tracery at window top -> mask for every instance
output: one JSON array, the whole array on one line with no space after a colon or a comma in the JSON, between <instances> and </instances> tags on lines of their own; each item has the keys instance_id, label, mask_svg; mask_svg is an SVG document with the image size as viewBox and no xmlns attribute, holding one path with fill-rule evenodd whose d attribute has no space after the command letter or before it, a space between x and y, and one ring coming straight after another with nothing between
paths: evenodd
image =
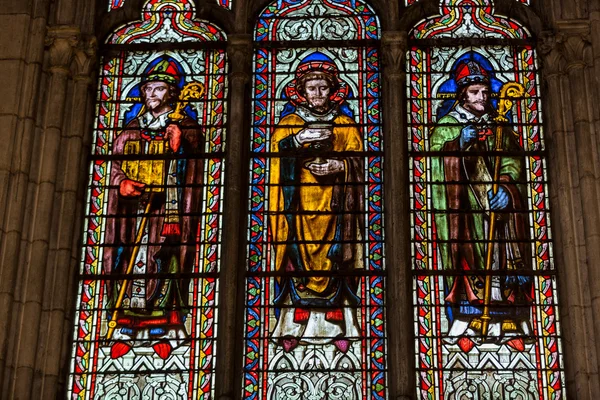
<instances>
[{"instance_id":1,"label":"tracery at window top","mask_svg":"<svg viewBox=\"0 0 600 400\"><path fill-rule=\"evenodd\" d=\"M378 18L364 2L352 0L291 0L271 3L260 15L255 30L254 76L248 245L248 266L246 282L246 329L244 398L267 399L290 397L305 398L384 399L386 395L385 325L382 192L383 188L379 58L376 42L380 37ZM321 40L319 48L302 46L303 40ZM346 40L353 40L354 46L345 45Z\"/></svg>"},{"instance_id":2,"label":"tracery at window top","mask_svg":"<svg viewBox=\"0 0 600 400\"><path fill-rule=\"evenodd\" d=\"M109 2L108 9L109 11L120 8L124 6L126 0L108 0ZM232 4L233 0L214 0L218 3L217 4L226 9L231 10L232 8Z\"/></svg>"},{"instance_id":3,"label":"tracery at window top","mask_svg":"<svg viewBox=\"0 0 600 400\"><path fill-rule=\"evenodd\" d=\"M92 150L82 259L70 382L70 397L74 399L135 398L181 398L206 399L212 397L215 345L216 304L219 271L223 157L226 115L226 75L225 35L211 23L194 19L194 4L188 0L148 0L143 7L142 20L123 26L107 39L101 64L94 142ZM180 42L213 43L205 49L177 49ZM172 43L169 49L151 50L152 43Z\"/></svg>"},{"instance_id":4,"label":"tracery at window top","mask_svg":"<svg viewBox=\"0 0 600 400\"><path fill-rule=\"evenodd\" d=\"M529 32L516 21L494 14L492 0L446 0L441 2L441 16L425 19L411 31L407 68L409 112L408 143L410 155L412 250L416 343L419 399L499 398L565 399L561 341L556 298L556 274L552 253L545 153L537 60ZM471 46L454 46L435 39L472 37ZM486 38L486 43L477 44L477 38ZM489 38L498 38L496 44L490 44Z\"/></svg>"},{"instance_id":5,"label":"tracery at window top","mask_svg":"<svg viewBox=\"0 0 600 400\"><path fill-rule=\"evenodd\" d=\"M405 5L408 6L409 6L418 2L420 0L405 0ZM531 0L514 0L521 3L522 3L526 5L530 5Z\"/></svg>"},{"instance_id":6,"label":"tracery at window top","mask_svg":"<svg viewBox=\"0 0 600 400\"><path fill-rule=\"evenodd\" d=\"M123 7L125 3L125 0L108 0L109 4L108 5L108 9L109 11Z\"/></svg>"},{"instance_id":7,"label":"tracery at window top","mask_svg":"<svg viewBox=\"0 0 600 400\"><path fill-rule=\"evenodd\" d=\"M231 10L232 8L232 6L233 0L216 0L219 5L224 8Z\"/></svg>"}]
</instances>

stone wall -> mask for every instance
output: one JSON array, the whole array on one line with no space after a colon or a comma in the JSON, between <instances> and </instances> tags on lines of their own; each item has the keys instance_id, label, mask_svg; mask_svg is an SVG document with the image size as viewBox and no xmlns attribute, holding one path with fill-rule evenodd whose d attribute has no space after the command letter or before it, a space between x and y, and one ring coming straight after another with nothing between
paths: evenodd
<instances>
[{"instance_id":1,"label":"stone wall","mask_svg":"<svg viewBox=\"0 0 600 400\"><path fill-rule=\"evenodd\" d=\"M71 346L73 306L76 295L75 281L79 259L84 188L88 172L86 157L92 134L97 42L118 25L138 17L142 0L128 0L125 8L106 15L106 0L0 0L0 125L0 290L0 399L47 399L64 398ZM595 400L600 390L598 371L600 348L594 341L600 331L600 160L597 134L600 130L600 109L594 102L600 98L600 2L596 0L534 0L531 9L510 0L497 0L497 10L526 22L538 39L543 71L546 139L551 186L556 265L558 269L568 395L570 399ZM407 162L404 115L406 31L424 15L437 13L437 0L423 0L405 13L400 0L372 0L383 24L384 86L384 112L386 143L386 212L388 282L388 331L389 391L391 400L415 398L412 329L412 292L409 261ZM210 19L229 32L228 51L231 65L225 217L216 382L217 398L234 400L241 392L241 374L243 287L245 225L245 210L248 156L245 152L249 127L249 90L253 17L268 1L237 0L231 13L208 1L198 1L199 18Z\"/></svg>"}]
</instances>

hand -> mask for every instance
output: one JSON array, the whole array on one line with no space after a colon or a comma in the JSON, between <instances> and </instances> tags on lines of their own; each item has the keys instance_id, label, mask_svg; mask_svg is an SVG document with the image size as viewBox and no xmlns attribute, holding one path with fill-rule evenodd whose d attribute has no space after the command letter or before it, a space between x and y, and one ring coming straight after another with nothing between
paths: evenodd
<instances>
[{"instance_id":1,"label":"hand","mask_svg":"<svg viewBox=\"0 0 600 400\"><path fill-rule=\"evenodd\" d=\"M175 152L179 150L181 143L181 138L182 134L181 130L178 125L174 124L169 124L166 128L166 139L168 139L170 148Z\"/></svg>"},{"instance_id":2,"label":"hand","mask_svg":"<svg viewBox=\"0 0 600 400\"><path fill-rule=\"evenodd\" d=\"M468 125L461 130L460 141L460 146L462 150L466 149L478 136L477 130L474 126L470 125Z\"/></svg>"},{"instance_id":3,"label":"hand","mask_svg":"<svg viewBox=\"0 0 600 400\"><path fill-rule=\"evenodd\" d=\"M324 176L333 174L341 172L345 170L345 166L344 162L338 160L332 159L327 159L326 163L320 164L314 163L310 163L306 166L312 174L319 176Z\"/></svg>"},{"instance_id":4,"label":"hand","mask_svg":"<svg viewBox=\"0 0 600 400\"><path fill-rule=\"evenodd\" d=\"M298 143L303 144L311 142L316 142L328 140L331 136L333 132L329 129L317 128L305 128L296 134L296 139Z\"/></svg>"},{"instance_id":5,"label":"hand","mask_svg":"<svg viewBox=\"0 0 600 400\"><path fill-rule=\"evenodd\" d=\"M502 210L506 209L509 205L511 200L509 195L507 191L503 186L499 186L498 191L495 196L492 190L488 191L488 197L490 204L490 209L493 211Z\"/></svg>"},{"instance_id":6,"label":"hand","mask_svg":"<svg viewBox=\"0 0 600 400\"><path fill-rule=\"evenodd\" d=\"M121 196L126 197L133 197L140 196L143 192L146 184L128 179L124 179L119 186L119 192Z\"/></svg>"}]
</instances>

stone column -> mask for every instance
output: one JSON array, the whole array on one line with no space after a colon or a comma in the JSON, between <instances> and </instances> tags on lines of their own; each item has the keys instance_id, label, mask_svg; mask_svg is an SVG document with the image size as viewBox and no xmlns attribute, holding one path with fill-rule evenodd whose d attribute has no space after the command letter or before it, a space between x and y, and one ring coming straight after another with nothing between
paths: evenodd
<instances>
[{"instance_id":1,"label":"stone column","mask_svg":"<svg viewBox=\"0 0 600 400\"><path fill-rule=\"evenodd\" d=\"M578 176L581 197L580 199L584 217L583 219L584 237L588 262L588 269L593 315L593 330L596 337L600 334L600 270L599 266L600 258L600 208L598 165L598 147L593 126L593 122L589 107L595 101L594 97L593 83L587 79L586 70L589 65L587 52L591 50L587 35L577 34L566 36L562 42L563 53L567 61L565 67L569 82L570 100L576 148ZM600 357L600 345L596 344L596 374L599 368L598 361Z\"/></svg>"},{"instance_id":2,"label":"stone column","mask_svg":"<svg viewBox=\"0 0 600 400\"><path fill-rule=\"evenodd\" d=\"M387 273L386 290L386 305L388 348L387 359L389 391L389 398L396 400L407 400L415 397L414 343L412 301L412 280L410 258L410 230L408 169L409 163L406 135L406 86L405 59L407 48L406 32L389 31L383 33L382 41L384 86L382 111L383 111L385 153L384 168L385 233L386 241L385 245Z\"/></svg>"},{"instance_id":3,"label":"stone column","mask_svg":"<svg viewBox=\"0 0 600 400\"><path fill-rule=\"evenodd\" d=\"M571 43L569 51L565 52L565 36L546 33L541 36L540 51L543 58L543 74L546 84L544 93L546 122L546 140L549 151L548 168L552 183L550 190L554 221L555 261L559 279L561 324L563 333L568 395L578 399L593 399L600 390L598 376L594 322L590 286L593 274L588 253L590 246L595 246L586 239L586 220L594 221L592 215L597 211L597 203L582 202L584 190L588 190L580 179L587 174L581 170L581 158L587 151L583 149L585 130L581 130L586 108L581 99L585 97L585 79L573 86L571 79L581 79L582 55L577 58L576 43ZM588 177L590 177L589 167L594 162L587 162ZM585 207L593 208L590 215Z\"/></svg>"},{"instance_id":4,"label":"stone column","mask_svg":"<svg viewBox=\"0 0 600 400\"><path fill-rule=\"evenodd\" d=\"M593 0L590 8L592 9L590 13L590 35L591 47L593 55L593 59L589 61L594 65L588 70L591 75L588 79L593 86L594 91L592 97L592 109L594 121L594 129L597 140L600 133L600 107L597 106L598 99L600 99L600 0Z\"/></svg>"},{"instance_id":5,"label":"stone column","mask_svg":"<svg viewBox=\"0 0 600 400\"><path fill-rule=\"evenodd\" d=\"M66 112L65 128L62 133L59 150L59 159L53 220L49 241L50 247L48 252L41 320L39 349L36 360L36 370L42 372L35 377L32 395L37 399L54 399L58 386L58 382L64 380L66 371L62 371L66 357L71 356L72 325L65 327L65 319L71 320L72 310L67 306L74 303L71 298L74 293L69 283L75 277L80 258L73 260L72 256L73 250L81 252L81 216L75 211L81 208L80 187L88 173L87 168L80 169L84 137L90 135L87 116L93 113L90 105L92 78L96 69L96 37L88 37L79 43L74 53L72 90L69 94L68 105Z\"/></svg>"},{"instance_id":6,"label":"stone column","mask_svg":"<svg viewBox=\"0 0 600 400\"><path fill-rule=\"evenodd\" d=\"M64 110L73 51L78 39L79 29L69 26L57 26L49 28L47 37L49 72L45 103L43 111L43 129L37 138L33 154L37 156L31 167L30 186L28 205L32 206L24 225L30 227L29 234L22 240L20 257L18 262L21 281L12 312L11 335L8 345L13 358L9 360L4 378L4 389L3 398L11 398L16 395L21 399L31 399L36 356L42 350L39 345L42 304L46 282L47 263L56 185L56 177L64 119Z\"/></svg>"},{"instance_id":7,"label":"stone column","mask_svg":"<svg viewBox=\"0 0 600 400\"><path fill-rule=\"evenodd\" d=\"M229 122L226 143L224 210L222 257L219 286L220 290L218 309L218 325L216 375L215 383L216 391L216 398L221 400L238 398L241 392L242 377L242 354L238 350L243 339L243 296L237 296L243 294L245 265L245 247L247 198L247 177L248 173L247 152L245 146L249 132L246 115L247 103L247 88L251 73L252 35L236 34L229 35L227 51L230 69L229 78L229 114L227 118Z\"/></svg>"},{"instance_id":8,"label":"stone column","mask_svg":"<svg viewBox=\"0 0 600 400\"><path fill-rule=\"evenodd\" d=\"M36 8L29 2L3 2L0 11L0 26L4 27L0 40L2 51L0 55L0 100L0 144L0 223L0 328L0 399L5 391L4 384L5 366L8 356L8 341L11 336L10 323L20 267L18 260L26 210L24 206L26 200L32 149L36 127L36 118L40 95L41 75L49 1L36 1Z\"/></svg>"}]
</instances>

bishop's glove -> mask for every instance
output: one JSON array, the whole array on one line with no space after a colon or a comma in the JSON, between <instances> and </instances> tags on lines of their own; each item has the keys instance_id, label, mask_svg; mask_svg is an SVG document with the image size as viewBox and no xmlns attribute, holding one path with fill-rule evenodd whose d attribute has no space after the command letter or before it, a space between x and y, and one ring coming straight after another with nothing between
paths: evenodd
<instances>
[{"instance_id":1,"label":"bishop's glove","mask_svg":"<svg viewBox=\"0 0 600 400\"><path fill-rule=\"evenodd\" d=\"M473 141L475 141L478 136L477 130L473 125L469 125L463 128L462 127L460 138L460 146L461 150L465 150L466 149L470 146Z\"/></svg>"},{"instance_id":2,"label":"bishop's glove","mask_svg":"<svg viewBox=\"0 0 600 400\"><path fill-rule=\"evenodd\" d=\"M491 211L497 211L504 210L509 207L511 202L511 198L507 190L503 186L499 186L496 194L494 194L492 190L488 190L488 197Z\"/></svg>"}]
</instances>

